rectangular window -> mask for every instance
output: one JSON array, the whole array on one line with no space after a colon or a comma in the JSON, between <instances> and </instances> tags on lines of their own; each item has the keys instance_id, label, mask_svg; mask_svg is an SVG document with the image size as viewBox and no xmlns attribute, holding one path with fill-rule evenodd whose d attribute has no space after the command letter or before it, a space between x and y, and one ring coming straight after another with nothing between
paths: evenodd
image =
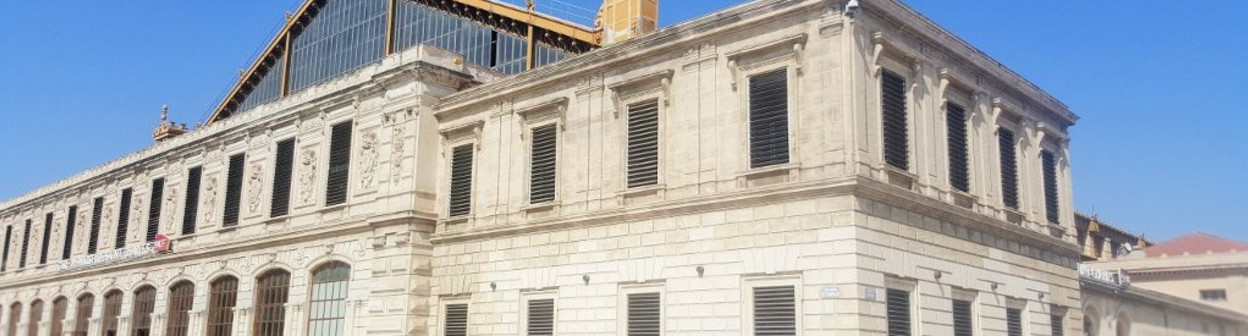
<instances>
[{"instance_id":1,"label":"rectangular window","mask_svg":"<svg viewBox=\"0 0 1248 336\"><path fill-rule=\"evenodd\" d=\"M152 181L148 218L148 222L145 234L145 241L150 242L155 241L159 228L160 215L162 210L162 205L165 178L159 178Z\"/></svg>"},{"instance_id":2,"label":"rectangular window","mask_svg":"<svg viewBox=\"0 0 1248 336\"><path fill-rule=\"evenodd\" d=\"M965 108L958 104L950 102L946 104L946 117L949 171L949 182L953 189L969 193L969 157L967 123L967 117Z\"/></svg>"},{"instance_id":3,"label":"rectangular window","mask_svg":"<svg viewBox=\"0 0 1248 336\"><path fill-rule=\"evenodd\" d=\"M7 271L7 263L8 261L12 235L12 225L8 225L10 226L6 226L5 233L3 254L0 260L0 272L4 272Z\"/></svg>"},{"instance_id":4,"label":"rectangular window","mask_svg":"<svg viewBox=\"0 0 1248 336\"><path fill-rule=\"evenodd\" d=\"M1007 330L1007 336L1022 336L1022 311L1018 308L1006 308Z\"/></svg>"},{"instance_id":5,"label":"rectangular window","mask_svg":"<svg viewBox=\"0 0 1248 336\"><path fill-rule=\"evenodd\" d=\"M1054 309L1054 313L1050 316L1051 336L1064 336L1065 330L1064 325L1064 321L1065 309Z\"/></svg>"},{"instance_id":6,"label":"rectangular window","mask_svg":"<svg viewBox=\"0 0 1248 336\"><path fill-rule=\"evenodd\" d=\"M906 78L888 70L882 70L881 81L882 128L884 143L884 158L886 163L898 169L909 170L908 118L907 105Z\"/></svg>"},{"instance_id":7,"label":"rectangular window","mask_svg":"<svg viewBox=\"0 0 1248 336\"><path fill-rule=\"evenodd\" d=\"M886 313L887 335L892 336L907 336L911 335L912 325L911 316L910 295L909 291L894 289L886 289Z\"/></svg>"},{"instance_id":8,"label":"rectangular window","mask_svg":"<svg viewBox=\"0 0 1248 336\"><path fill-rule=\"evenodd\" d=\"M287 215L289 211L293 164L295 140L293 138L281 141L277 143L274 167L274 172L270 211L270 217L277 217Z\"/></svg>"},{"instance_id":9,"label":"rectangular window","mask_svg":"<svg viewBox=\"0 0 1248 336\"><path fill-rule=\"evenodd\" d=\"M973 336L972 303L969 301L956 299L952 301L954 336Z\"/></svg>"},{"instance_id":10,"label":"rectangular window","mask_svg":"<svg viewBox=\"0 0 1248 336\"><path fill-rule=\"evenodd\" d=\"M62 260L68 259L72 256L74 237L75 237L77 213L77 206L70 206L67 215L65 232L63 242Z\"/></svg>"},{"instance_id":11,"label":"rectangular window","mask_svg":"<svg viewBox=\"0 0 1248 336\"><path fill-rule=\"evenodd\" d=\"M350 154L353 122L347 121L332 126L331 133L331 140L329 156L329 165L327 177L326 202L327 206L342 204L346 202L349 178L350 160Z\"/></svg>"},{"instance_id":12,"label":"rectangular window","mask_svg":"<svg viewBox=\"0 0 1248 336\"><path fill-rule=\"evenodd\" d=\"M1017 166L1016 160L1017 152L1015 142L1015 133L1005 128L998 129L998 136L1000 152L1000 158L1002 193L1002 199L1005 206L1014 209L1018 209L1019 205Z\"/></svg>"},{"instance_id":13,"label":"rectangular window","mask_svg":"<svg viewBox=\"0 0 1248 336\"><path fill-rule=\"evenodd\" d=\"M1209 290L1200 290L1200 296L1202 301L1227 301L1227 294L1225 289L1211 289Z\"/></svg>"},{"instance_id":14,"label":"rectangular window","mask_svg":"<svg viewBox=\"0 0 1248 336\"><path fill-rule=\"evenodd\" d=\"M449 304L445 306L445 312L444 331L443 335L448 336L467 336L468 320L468 304Z\"/></svg>"},{"instance_id":15,"label":"rectangular window","mask_svg":"<svg viewBox=\"0 0 1248 336\"><path fill-rule=\"evenodd\" d=\"M50 212L45 215L45 223L42 234L39 264L42 265L47 263L51 242L51 231L52 231L54 215Z\"/></svg>"},{"instance_id":16,"label":"rectangular window","mask_svg":"<svg viewBox=\"0 0 1248 336\"><path fill-rule=\"evenodd\" d=\"M789 138L787 69L781 69L749 77L750 168L757 168L789 163Z\"/></svg>"},{"instance_id":17,"label":"rectangular window","mask_svg":"<svg viewBox=\"0 0 1248 336\"><path fill-rule=\"evenodd\" d=\"M114 248L119 249L124 248L126 244L126 237L128 230L128 226L130 213L131 199L134 191L130 188L125 188L122 192L119 209L118 224L115 234Z\"/></svg>"},{"instance_id":18,"label":"rectangular window","mask_svg":"<svg viewBox=\"0 0 1248 336\"><path fill-rule=\"evenodd\" d=\"M23 268L26 266L29 244L30 232L32 227L32 223L30 219L27 219L24 226L22 243L20 252L19 257L19 268Z\"/></svg>"},{"instance_id":19,"label":"rectangular window","mask_svg":"<svg viewBox=\"0 0 1248 336\"><path fill-rule=\"evenodd\" d=\"M471 201L474 145L472 144L457 146L452 151L451 174L449 202L449 216L457 216L469 214L471 211L472 199Z\"/></svg>"},{"instance_id":20,"label":"rectangular window","mask_svg":"<svg viewBox=\"0 0 1248 336\"><path fill-rule=\"evenodd\" d=\"M658 167L659 163L658 148L659 143L658 114L658 100L650 100L628 106L627 180L629 188L648 186L658 184Z\"/></svg>"},{"instance_id":21,"label":"rectangular window","mask_svg":"<svg viewBox=\"0 0 1248 336\"><path fill-rule=\"evenodd\" d=\"M202 167L197 166L189 169L187 176L185 202L184 207L182 229L182 235L195 234L198 215L199 196L202 173Z\"/></svg>"},{"instance_id":22,"label":"rectangular window","mask_svg":"<svg viewBox=\"0 0 1248 336\"><path fill-rule=\"evenodd\" d=\"M535 204L553 201L555 199L557 162L557 125L551 124L532 129L532 137L530 163L530 204Z\"/></svg>"},{"instance_id":23,"label":"rectangular window","mask_svg":"<svg viewBox=\"0 0 1248 336\"><path fill-rule=\"evenodd\" d=\"M555 316L554 299L532 299L527 301L526 312L526 318L525 335L530 336L553 336L555 328Z\"/></svg>"},{"instance_id":24,"label":"rectangular window","mask_svg":"<svg viewBox=\"0 0 1248 336\"><path fill-rule=\"evenodd\" d=\"M88 254L95 254L97 250L102 218L102 211L104 206L103 197L98 197L93 200L92 216L87 244Z\"/></svg>"},{"instance_id":25,"label":"rectangular window","mask_svg":"<svg viewBox=\"0 0 1248 336\"><path fill-rule=\"evenodd\" d=\"M231 227L237 225L239 221L241 198L241 190L243 183L245 158L245 154L241 153L229 157L226 186L223 216L223 227Z\"/></svg>"},{"instance_id":26,"label":"rectangular window","mask_svg":"<svg viewBox=\"0 0 1248 336\"><path fill-rule=\"evenodd\" d=\"M1058 189L1056 169L1056 161L1052 152L1045 150L1041 152L1044 192L1047 219L1051 223L1059 223L1060 218L1059 209Z\"/></svg>"},{"instance_id":27,"label":"rectangular window","mask_svg":"<svg viewBox=\"0 0 1248 336\"><path fill-rule=\"evenodd\" d=\"M752 318L754 335L764 336L797 335L796 286L766 286L752 288L753 317Z\"/></svg>"}]
</instances>

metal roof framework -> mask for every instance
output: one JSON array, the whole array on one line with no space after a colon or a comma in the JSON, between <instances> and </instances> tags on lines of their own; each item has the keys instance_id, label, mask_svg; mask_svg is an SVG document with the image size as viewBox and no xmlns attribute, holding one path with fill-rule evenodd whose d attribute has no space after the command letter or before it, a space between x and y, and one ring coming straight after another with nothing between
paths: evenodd
<instances>
[{"instance_id":1,"label":"metal roof framework","mask_svg":"<svg viewBox=\"0 0 1248 336\"><path fill-rule=\"evenodd\" d=\"M395 53L394 46L395 10L399 1L412 1L443 10L474 21L503 30L516 30L518 23L520 31L528 40L528 49L526 69L534 68L534 49L538 40L583 52L601 45L601 31L588 28L543 14L530 9L524 9L490 0L388 0L385 55ZM329 0L306 0L294 14L287 17L287 22L247 70L241 73L238 81L205 122L211 123L227 118L235 113L242 101L268 72L275 67L283 67L280 98L289 94L290 54L292 37L300 32L315 16L319 8Z\"/></svg>"}]
</instances>

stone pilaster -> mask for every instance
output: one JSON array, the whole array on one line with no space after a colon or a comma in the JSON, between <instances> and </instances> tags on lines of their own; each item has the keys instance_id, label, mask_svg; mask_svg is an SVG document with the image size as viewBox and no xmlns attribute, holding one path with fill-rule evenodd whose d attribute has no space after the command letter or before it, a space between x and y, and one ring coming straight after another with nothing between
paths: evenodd
<instances>
[{"instance_id":1,"label":"stone pilaster","mask_svg":"<svg viewBox=\"0 0 1248 336\"><path fill-rule=\"evenodd\" d=\"M284 335L291 336L301 336L304 323L296 323L301 320L302 314L302 304L298 303L288 303L284 305L286 310L285 315L285 328Z\"/></svg>"},{"instance_id":2,"label":"stone pilaster","mask_svg":"<svg viewBox=\"0 0 1248 336\"><path fill-rule=\"evenodd\" d=\"M188 312L189 326L188 324L187 336L200 336L204 335L204 311L201 309L195 309Z\"/></svg>"},{"instance_id":3,"label":"stone pilaster","mask_svg":"<svg viewBox=\"0 0 1248 336\"><path fill-rule=\"evenodd\" d=\"M239 336L248 336L248 326L250 326L250 309L247 307L235 307L233 310L233 320L232 333Z\"/></svg>"}]
</instances>

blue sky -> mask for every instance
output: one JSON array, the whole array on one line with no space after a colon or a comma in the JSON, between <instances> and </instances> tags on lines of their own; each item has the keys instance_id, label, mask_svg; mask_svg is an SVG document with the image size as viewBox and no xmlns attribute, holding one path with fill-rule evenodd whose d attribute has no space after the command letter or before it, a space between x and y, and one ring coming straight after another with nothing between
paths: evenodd
<instances>
[{"instance_id":1,"label":"blue sky","mask_svg":"<svg viewBox=\"0 0 1248 336\"><path fill-rule=\"evenodd\" d=\"M1159 240L1198 230L1248 241L1248 219L1238 213L1248 206L1248 132L1241 131L1248 123L1248 49L1248 1L1208 1L1197 5L1161 0L1117 0L1066 2L978 0L907 0L911 5L1067 103L1083 120L1072 130L1075 200L1078 210L1099 213L1102 219ZM40 1L0 1L0 65L0 144L0 200L16 196L148 146L161 104L170 103L172 119L190 124L203 120L282 22L282 13L298 8L298 0L151 1ZM661 17L665 26L741 2L737 0L663 0ZM538 0L539 8L568 9L562 2L596 10L599 0Z\"/></svg>"}]
</instances>

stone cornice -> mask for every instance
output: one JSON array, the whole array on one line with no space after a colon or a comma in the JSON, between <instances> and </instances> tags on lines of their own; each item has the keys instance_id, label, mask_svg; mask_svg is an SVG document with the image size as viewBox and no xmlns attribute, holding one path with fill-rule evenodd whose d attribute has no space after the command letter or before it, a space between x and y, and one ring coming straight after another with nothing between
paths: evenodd
<instances>
[{"instance_id":1,"label":"stone cornice","mask_svg":"<svg viewBox=\"0 0 1248 336\"><path fill-rule=\"evenodd\" d=\"M196 155L206 145L215 148L214 142L237 136L244 136L253 129L263 128L270 124L318 113L328 104L332 105L358 100L361 93L390 86L402 76L415 80L422 78L472 80L458 73L482 73L480 69L450 69L451 62L440 59L446 52L425 45L386 57L380 62L360 69L336 79L319 84L286 98L262 105L219 121L126 155L59 181L0 203L0 219L34 206L43 197L62 197L57 193L74 193L73 189L92 189L100 187L109 180L120 180L130 176L133 169L162 163L169 157Z\"/></svg>"}]
</instances>

